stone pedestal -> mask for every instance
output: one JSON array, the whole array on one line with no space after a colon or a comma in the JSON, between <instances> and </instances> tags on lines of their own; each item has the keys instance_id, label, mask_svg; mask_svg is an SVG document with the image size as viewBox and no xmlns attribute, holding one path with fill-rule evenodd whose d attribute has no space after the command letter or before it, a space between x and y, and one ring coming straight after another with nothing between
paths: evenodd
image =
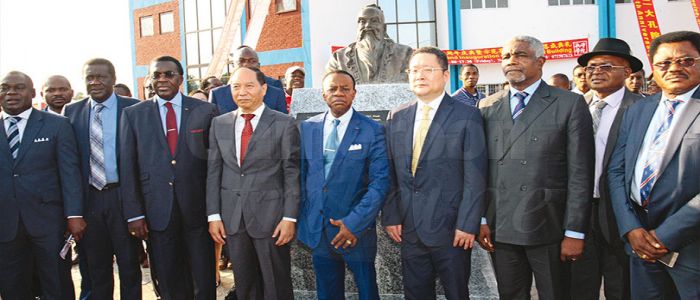
<instances>
[{"instance_id":1,"label":"stone pedestal","mask_svg":"<svg viewBox=\"0 0 700 300\"><path fill-rule=\"evenodd\" d=\"M356 86L357 94L352 106L356 111L364 113L379 121L384 121L387 112L398 105L415 99L407 84L378 84L376 85L360 85ZM380 294L382 299L403 299L400 251L398 244L390 240L382 228L377 224L378 242L378 248L376 261L377 279ZM472 253L472 272L469 285L471 299L498 299L494 273L487 253L476 245ZM295 241L292 250L292 276L296 299L316 299L315 286L315 274L312 266L310 249ZM328 110L327 106L322 97L320 89L305 88L294 90L291 112L292 116L302 120ZM346 293L347 299L357 299L357 290L353 282L350 271L346 269ZM443 299L442 287L437 283L438 299Z\"/></svg>"}]
</instances>

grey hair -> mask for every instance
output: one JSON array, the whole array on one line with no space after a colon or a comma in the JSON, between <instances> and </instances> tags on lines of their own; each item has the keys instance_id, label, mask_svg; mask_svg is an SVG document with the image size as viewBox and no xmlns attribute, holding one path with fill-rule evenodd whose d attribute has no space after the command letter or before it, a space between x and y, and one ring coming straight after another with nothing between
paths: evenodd
<instances>
[{"instance_id":1,"label":"grey hair","mask_svg":"<svg viewBox=\"0 0 700 300\"><path fill-rule=\"evenodd\" d=\"M509 42L513 42L517 41L524 42L528 43L531 49L535 54L536 57L543 57L544 55L544 47L542 42L536 38L530 36L522 35L520 36L516 36L512 38Z\"/></svg>"}]
</instances>

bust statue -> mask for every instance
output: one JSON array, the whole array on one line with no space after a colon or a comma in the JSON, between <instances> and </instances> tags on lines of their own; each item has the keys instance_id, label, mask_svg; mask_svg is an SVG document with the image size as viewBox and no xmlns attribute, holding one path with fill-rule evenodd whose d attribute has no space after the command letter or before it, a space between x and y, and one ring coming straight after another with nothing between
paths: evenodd
<instances>
[{"instance_id":1,"label":"bust statue","mask_svg":"<svg viewBox=\"0 0 700 300\"><path fill-rule=\"evenodd\" d=\"M386 26L383 12L380 7L374 4L369 4L362 9L358 16L356 41L345 47L334 52L326 67L326 71L343 70L353 75L358 84L379 83L395 83L408 82L408 77L406 72L413 49L408 46L396 43L386 35Z\"/></svg>"}]
</instances>

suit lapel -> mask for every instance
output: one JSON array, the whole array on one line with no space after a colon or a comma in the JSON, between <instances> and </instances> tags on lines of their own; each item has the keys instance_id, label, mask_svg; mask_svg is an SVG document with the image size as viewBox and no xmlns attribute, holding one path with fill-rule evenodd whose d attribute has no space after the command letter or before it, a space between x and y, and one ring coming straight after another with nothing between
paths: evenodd
<instances>
[{"instance_id":1,"label":"suit lapel","mask_svg":"<svg viewBox=\"0 0 700 300\"><path fill-rule=\"evenodd\" d=\"M22 159L28 151L33 143L33 141L40 130L43 126L43 117L39 111L33 109L27 121L23 136L21 140L18 155L14 163L15 167Z\"/></svg>"},{"instance_id":2,"label":"suit lapel","mask_svg":"<svg viewBox=\"0 0 700 300\"><path fill-rule=\"evenodd\" d=\"M178 140L176 148L175 157L179 154L186 145L186 140L188 132L187 132L189 116L192 109L192 104L183 94L182 99L182 105L181 112L180 125L178 129Z\"/></svg>"},{"instance_id":3,"label":"suit lapel","mask_svg":"<svg viewBox=\"0 0 700 300\"><path fill-rule=\"evenodd\" d=\"M91 107L89 97L83 104L78 115L77 121L78 123L76 128L84 128L77 133L79 135L77 138L79 142L79 145L82 149L82 153L87 153L89 156L90 150L90 117ZM119 151L116 152L119 153Z\"/></svg>"},{"instance_id":4,"label":"suit lapel","mask_svg":"<svg viewBox=\"0 0 700 300\"><path fill-rule=\"evenodd\" d=\"M648 102L647 102L639 117L639 122L636 122L637 125L641 125L633 129L635 132L630 132L630 136L639 137L633 144L626 145L631 148L629 153L633 153L632 157L632 161L628 164L627 162L625 163L628 174L634 174L634 170L639 156L640 150L643 144L646 134L646 132L656 110L661 96L661 92L651 97L655 97Z\"/></svg>"},{"instance_id":5,"label":"suit lapel","mask_svg":"<svg viewBox=\"0 0 700 300\"><path fill-rule=\"evenodd\" d=\"M349 147L355 139L360 131L359 122L356 116L357 112L353 112L353 116L350 121L347 128L343 138L341 142L338 147L334 160L328 175L327 180L331 178L334 174L338 168L348 151Z\"/></svg>"},{"instance_id":6,"label":"suit lapel","mask_svg":"<svg viewBox=\"0 0 700 300\"><path fill-rule=\"evenodd\" d=\"M512 129L510 131L508 143L504 150L503 157L507 154L518 139L532 124L556 99L556 98L550 96L550 87L542 81L539 86L530 99L527 105L518 118L513 123ZM503 102L502 105L507 106L508 114L511 115L511 121L512 119L512 114L510 114L510 97Z\"/></svg>"},{"instance_id":7,"label":"suit lapel","mask_svg":"<svg viewBox=\"0 0 700 300\"><path fill-rule=\"evenodd\" d=\"M620 126L625 112L628 107L634 103L631 92L625 89L624 95L619 108L616 114L613 122L609 131L608 138L606 142L602 165L604 170L606 170L611 156L617 142L618 135Z\"/></svg>"},{"instance_id":8,"label":"suit lapel","mask_svg":"<svg viewBox=\"0 0 700 300\"><path fill-rule=\"evenodd\" d=\"M0 156L4 157L7 162L13 161L13 160L10 153L9 147L9 143L6 132L4 126L4 119L0 118L1 123L2 127L0 127L0 139L2 139L0 142Z\"/></svg>"},{"instance_id":9,"label":"suit lapel","mask_svg":"<svg viewBox=\"0 0 700 300\"><path fill-rule=\"evenodd\" d=\"M685 110L683 113L682 118L679 118L677 123L670 136L658 170L660 175L658 176L662 176L664 171L672 157L673 157L681 143L684 136L688 129L697 119L700 112L700 100L691 98L686 104ZM681 116L674 116L677 118Z\"/></svg>"},{"instance_id":10,"label":"suit lapel","mask_svg":"<svg viewBox=\"0 0 700 300\"><path fill-rule=\"evenodd\" d=\"M454 100L446 94L445 94L440 105L437 110L433 120L426 135L421 152L419 160L419 163L424 160L432 145L437 137L441 135L444 135L444 131L447 127L446 121L453 110L453 106Z\"/></svg>"},{"instance_id":11,"label":"suit lapel","mask_svg":"<svg viewBox=\"0 0 700 300\"><path fill-rule=\"evenodd\" d=\"M404 122L396 124L398 128L397 131L404 133L403 142L405 156L404 159L404 164L410 172L410 168L411 164L413 149L413 136L415 123L415 119L417 111L417 101L414 101L408 108L404 110L404 117L398 120Z\"/></svg>"},{"instance_id":12,"label":"suit lapel","mask_svg":"<svg viewBox=\"0 0 700 300\"><path fill-rule=\"evenodd\" d=\"M325 119L325 117L310 124L311 126L311 140L309 141L310 145L307 145L311 148L311 153L309 162L314 161L321 161L322 166L324 160L323 153L323 130Z\"/></svg>"},{"instance_id":13,"label":"suit lapel","mask_svg":"<svg viewBox=\"0 0 700 300\"><path fill-rule=\"evenodd\" d=\"M157 141L165 151L170 154L169 146L168 146L165 135L160 114L160 110L158 102L153 98L150 100L146 100L152 102L150 106L151 108L151 115L154 115L154 117L150 117L152 123L152 127L155 133Z\"/></svg>"}]
</instances>

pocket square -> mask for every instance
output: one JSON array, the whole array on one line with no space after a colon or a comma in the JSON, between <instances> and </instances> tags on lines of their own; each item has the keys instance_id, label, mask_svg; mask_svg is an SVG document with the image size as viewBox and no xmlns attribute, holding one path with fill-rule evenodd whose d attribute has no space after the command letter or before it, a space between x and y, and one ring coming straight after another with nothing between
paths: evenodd
<instances>
[{"instance_id":1,"label":"pocket square","mask_svg":"<svg viewBox=\"0 0 700 300\"><path fill-rule=\"evenodd\" d=\"M49 140L49 138L35 138L33 142L35 143L44 142L48 142Z\"/></svg>"},{"instance_id":2,"label":"pocket square","mask_svg":"<svg viewBox=\"0 0 700 300\"><path fill-rule=\"evenodd\" d=\"M360 149L362 149L362 145L360 144L353 144L349 147L348 151L362 150Z\"/></svg>"},{"instance_id":3,"label":"pocket square","mask_svg":"<svg viewBox=\"0 0 700 300\"><path fill-rule=\"evenodd\" d=\"M189 131L191 132L189 133L200 133L204 131L204 129L194 129Z\"/></svg>"}]
</instances>

